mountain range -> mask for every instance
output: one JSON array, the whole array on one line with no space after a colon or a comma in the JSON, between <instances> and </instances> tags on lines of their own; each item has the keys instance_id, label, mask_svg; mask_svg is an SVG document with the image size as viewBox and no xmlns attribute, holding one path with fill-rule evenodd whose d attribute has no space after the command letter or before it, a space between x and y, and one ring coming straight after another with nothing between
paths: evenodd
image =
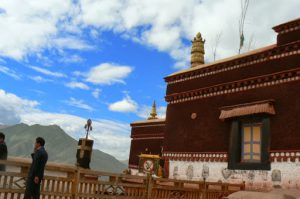
<instances>
[{"instance_id":1,"label":"mountain range","mask_svg":"<svg viewBox=\"0 0 300 199\"><path fill-rule=\"evenodd\" d=\"M7 145L8 149L8 155L11 156L23 157L30 158L30 154L32 153L35 140L36 137L43 137L46 141L45 147L48 153L49 158L48 161L70 164L75 164L76 160L76 154L78 142L63 131L60 127L56 125L44 126L36 124L31 126L21 123L23 124L19 124L11 126L1 126L1 132L5 133L6 136L5 141ZM128 167L127 165L119 161L112 156L99 150L93 150L92 154L92 158L90 166L92 169L109 172L121 172Z\"/></svg>"}]
</instances>

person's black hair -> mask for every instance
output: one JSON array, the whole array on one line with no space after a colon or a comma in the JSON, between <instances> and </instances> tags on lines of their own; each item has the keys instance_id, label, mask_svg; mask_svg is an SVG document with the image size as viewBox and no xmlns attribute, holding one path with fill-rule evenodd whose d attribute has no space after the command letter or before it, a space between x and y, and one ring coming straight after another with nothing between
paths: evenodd
<instances>
[{"instance_id":1,"label":"person's black hair","mask_svg":"<svg viewBox=\"0 0 300 199\"><path fill-rule=\"evenodd\" d=\"M1 132L0 133L0 139L1 137L4 141L5 139L5 134Z\"/></svg>"},{"instance_id":2,"label":"person's black hair","mask_svg":"<svg viewBox=\"0 0 300 199\"><path fill-rule=\"evenodd\" d=\"M42 146L46 145L45 144L45 142L44 138L40 137L37 137L36 139L36 143L38 143Z\"/></svg>"}]
</instances>

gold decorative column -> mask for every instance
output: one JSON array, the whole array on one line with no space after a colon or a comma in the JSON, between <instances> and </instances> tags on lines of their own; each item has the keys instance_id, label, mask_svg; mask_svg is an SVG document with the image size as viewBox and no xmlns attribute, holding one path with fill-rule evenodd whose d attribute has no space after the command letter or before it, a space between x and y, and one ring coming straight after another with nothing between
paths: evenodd
<instances>
[{"instance_id":1,"label":"gold decorative column","mask_svg":"<svg viewBox=\"0 0 300 199\"><path fill-rule=\"evenodd\" d=\"M157 119L158 119L157 116L156 107L156 103L155 100L152 106L152 109L149 118L148 116L148 120Z\"/></svg>"},{"instance_id":2,"label":"gold decorative column","mask_svg":"<svg viewBox=\"0 0 300 199\"><path fill-rule=\"evenodd\" d=\"M203 40L200 32L198 32L196 36L192 42L191 57L191 67L193 67L204 64L204 53L205 55L204 46L205 40Z\"/></svg>"}]
</instances>

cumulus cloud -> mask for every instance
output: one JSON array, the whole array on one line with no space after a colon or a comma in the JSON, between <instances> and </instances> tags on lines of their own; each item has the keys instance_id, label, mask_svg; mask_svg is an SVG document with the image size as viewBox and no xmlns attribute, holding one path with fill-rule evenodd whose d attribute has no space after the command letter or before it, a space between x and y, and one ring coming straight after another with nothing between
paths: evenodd
<instances>
[{"instance_id":1,"label":"cumulus cloud","mask_svg":"<svg viewBox=\"0 0 300 199\"><path fill-rule=\"evenodd\" d=\"M120 65L116 64L108 63L103 63L99 65L91 68L89 72L86 75L86 81L90 82L94 84L110 85L116 83L125 83L123 79L127 77L132 71L133 69L129 66Z\"/></svg>"},{"instance_id":2,"label":"cumulus cloud","mask_svg":"<svg viewBox=\"0 0 300 199\"><path fill-rule=\"evenodd\" d=\"M35 109L40 104L36 101L33 101L20 98L12 93L8 93L3 90L0 89L0 119L1 117L0 123L5 124L15 124L20 122L21 118L20 113L22 113Z\"/></svg>"},{"instance_id":3,"label":"cumulus cloud","mask_svg":"<svg viewBox=\"0 0 300 199\"><path fill-rule=\"evenodd\" d=\"M90 89L89 86L81 82L76 82L72 81L74 82L70 82L65 85L68 87L74 89L79 88L77 89L89 90Z\"/></svg>"},{"instance_id":4,"label":"cumulus cloud","mask_svg":"<svg viewBox=\"0 0 300 199\"><path fill-rule=\"evenodd\" d=\"M29 67L37 72L42 73L42 74L54 77L60 77L58 78L66 77L66 75L62 73L58 72L53 72L44 68L42 68L38 67L34 66Z\"/></svg>"},{"instance_id":5,"label":"cumulus cloud","mask_svg":"<svg viewBox=\"0 0 300 199\"><path fill-rule=\"evenodd\" d=\"M93 111L94 109L94 108L87 104L82 100L76 99L72 97L68 100L64 101L67 105L82 109L90 111Z\"/></svg>"},{"instance_id":6,"label":"cumulus cloud","mask_svg":"<svg viewBox=\"0 0 300 199\"><path fill-rule=\"evenodd\" d=\"M122 0L103 0L99 1L93 0L80 0L76 1L68 0L62 1L58 0L30 1L20 7L18 0L1 0L0 29L6 30L0 32L0 56L8 57L19 60L31 54L38 53L46 49L60 49L92 50L96 48L90 45L88 40L82 36L86 33L92 38L98 38L102 31L110 31L139 43L169 54L175 61L175 68L189 67L190 41L200 31L206 40L206 60L211 62L213 55L212 51L216 36L222 31L222 36L217 51L217 59L237 54L239 44L238 29L238 22L240 14L240 0L215 1L205 0ZM279 0L268 1L252 0L249 6L245 24L245 47L243 51L249 50L248 45L251 35L253 35L253 44L251 48L258 48L275 42L275 33L270 29L273 26L299 17L298 10L300 4L298 0L289 0L285 1ZM276 15L271 14L265 10L277 10ZM88 27L92 31L86 31Z\"/></svg>"},{"instance_id":7,"label":"cumulus cloud","mask_svg":"<svg viewBox=\"0 0 300 199\"><path fill-rule=\"evenodd\" d=\"M238 31L238 22L241 10L240 9L240 0L216 1L202 0L143 0L145 1L133 0L119 1L115 0L111 1L107 0L102 1L86 0L81 0L80 3L82 9L80 17L81 23L107 30L112 30L144 45L153 47L160 51L168 53L176 62L174 66L180 68L189 67L190 43L185 42L191 40L200 31L206 40L206 60L211 61L213 56L212 49L215 42L215 36L222 31L222 38L217 49L217 58L222 58L237 54L239 42ZM299 18L297 9L300 5L299 0L288 0L288 2L279 0L275 0L271 2L255 0L250 1L245 27L246 45L253 33L255 46L251 48L257 48L275 42L275 35L271 29L275 25L292 19ZM280 10L275 16L265 11L267 10ZM244 51L250 50L245 47Z\"/></svg>"},{"instance_id":8,"label":"cumulus cloud","mask_svg":"<svg viewBox=\"0 0 300 199\"><path fill-rule=\"evenodd\" d=\"M11 77L17 80L21 79L20 75L18 75L14 70L7 68L9 67L1 66L0 64L0 73L2 73Z\"/></svg>"},{"instance_id":9,"label":"cumulus cloud","mask_svg":"<svg viewBox=\"0 0 300 199\"><path fill-rule=\"evenodd\" d=\"M23 99L16 95L0 89L0 124L14 124L22 122L31 125L35 124L48 125L58 125L73 138L78 139L86 134L83 127L86 122L86 118L68 114L54 113L46 112L39 109L39 101ZM95 147L100 150L109 154L110 154L119 159L128 159L130 144L130 128L129 124L118 121L105 120L101 119L93 119L93 131L91 132L91 136L95 141Z\"/></svg>"},{"instance_id":10,"label":"cumulus cloud","mask_svg":"<svg viewBox=\"0 0 300 199\"><path fill-rule=\"evenodd\" d=\"M68 13L72 7L72 0L61 1L59 0L48 1L28 1L20 6L20 2L17 0L4 0L0 2L0 8L4 11L0 16L0 29L5 31L0 31L0 55L20 60L32 53L38 52L45 48L51 47L55 47L52 40L58 36L60 31L57 25L59 21L67 18Z\"/></svg>"},{"instance_id":11,"label":"cumulus cloud","mask_svg":"<svg viewBox=\"0 0 300 199\"><path fill-rule=\"evenodd\" d=\"M121 100L110 104L109 106L109 110L117 112L136 112L138 107L138 105L135 101L130 98L130 96L126 95L126 97L125 97Z\"/></svg>"}]
</instances>

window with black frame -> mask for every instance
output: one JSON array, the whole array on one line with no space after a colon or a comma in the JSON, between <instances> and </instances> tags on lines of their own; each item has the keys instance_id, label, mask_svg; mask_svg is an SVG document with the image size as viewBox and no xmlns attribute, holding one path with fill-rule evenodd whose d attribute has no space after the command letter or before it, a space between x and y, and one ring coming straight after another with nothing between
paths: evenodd
<instances>
[{"instance_id":1,"label":"window with black frame","mask_svg":"<svg viewBox=\"0 0 300 199\"><path fill-rule=\"evenodd\" d=\"M270 132L270 117L275 114L274 102L273 98L268 100L258 101L247 103L242 104L238 104L230 106L220 107L221 112L219 118L220 120L224 121L231 126L230 131L228 157L228 169L255 170L270 170L269 152Z\"/></svg>"},{"instance_id":2,"label":"window with black frame","mask_svg":"<svg viewBox=\"0 0 300 199\"><path fill-rule=\"evenodd\" d=\"M270 120L268 116L264 115L255 115L251 116L236 118L231 120L231 125L230 140L228 166L229 169L238 169L265 170L270 170L269 154L268 147L269 147L270 133L269 131L270 127Z\"/></svg>"}]
</instances>

